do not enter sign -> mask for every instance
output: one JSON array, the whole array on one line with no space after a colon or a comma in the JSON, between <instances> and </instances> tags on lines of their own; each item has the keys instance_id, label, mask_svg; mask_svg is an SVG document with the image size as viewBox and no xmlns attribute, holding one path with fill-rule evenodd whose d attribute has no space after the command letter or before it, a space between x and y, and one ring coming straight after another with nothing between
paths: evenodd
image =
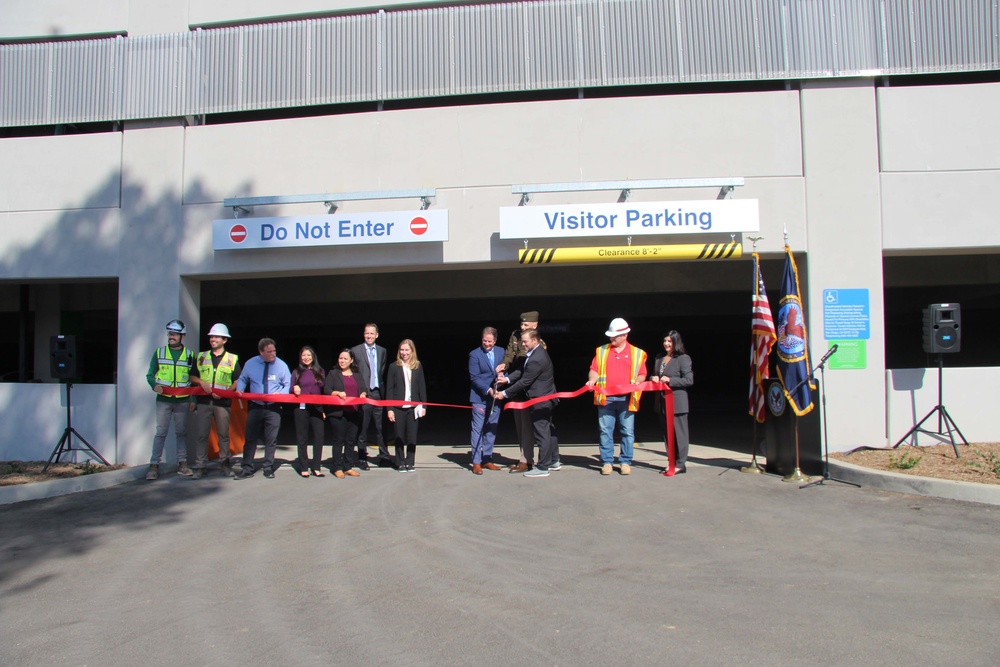
<instances>
[{"instance_id":1,"label":"do not enter sign","mask_svg":"<svg viewBox=\"0 0 1000 667\"><path fill-rule=\"evenodd\" d=\"M311 215L214 220L212 224L212 241L214 250L243 250L267 248L397 244L448 242L448 212L444 210L413 209L404 211L353 212L322 215Z\"/></svg>"},{"instance_id":2,"label":"do not enter sign","mask_svg":"<svg viewBox=\"0 0 1000 667\"><path fill-rule=\"evenodd\" d=\"M428 223L426 219L422 217L416 217L411 220L409 227L412 233L418 236L423 235L428 229Z\"/></svg>"}]
</instances>

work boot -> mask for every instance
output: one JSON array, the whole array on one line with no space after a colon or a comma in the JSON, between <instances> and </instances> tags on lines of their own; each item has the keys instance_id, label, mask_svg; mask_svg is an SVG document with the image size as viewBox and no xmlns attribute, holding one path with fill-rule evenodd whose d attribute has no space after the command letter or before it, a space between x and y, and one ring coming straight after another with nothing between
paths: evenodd
<instances>
[{"instance_id":1,"label":"work boot","mask_svg":"<svg viewBox=\"0 0 1000 667\"><path fill-rule=\"evenodd\" d=\"M159 468L158 464L150 464L147 473L145 477L146 480L157 480L159 477Z\"/></svg>"},{"instance_id":2,"label":"work boot","mask_svg":"<svg viewBox=\"0 0 1000 667\"><path fill-rule=\"evenodd\" d=\"M188 466L187 461L180 461L177 471L177 474L185 476L193 476L193 472Z\"/></svg>"},{"instance_id":3,"label":"work boot","mask_svg":"<svg viewBox=\"0 0 1000 667\"><path fill-rule=\"evenodd\" d=\"M223 477L230 477L234 476L234 474L230 461L225 461L221 464L220 473Z\"/></svg>"}]
</instances>

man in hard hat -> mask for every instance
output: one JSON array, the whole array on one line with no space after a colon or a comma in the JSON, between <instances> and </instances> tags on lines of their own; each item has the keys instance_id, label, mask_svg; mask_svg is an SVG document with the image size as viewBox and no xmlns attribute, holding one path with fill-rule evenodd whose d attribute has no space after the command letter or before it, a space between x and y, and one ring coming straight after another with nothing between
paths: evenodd
<instances>
[{"instance_id":1,"label":"man in hard hat","mask_svg":"<svg viewBox=\"0 0 1000 667\"><path fill-rule=\"evenodd\" d=\"M146 476L146 480L156 480L159 476L159 468L170 423L173 422L176 442L179 474L191 477L192 473L187 463L186 429L189 411L192 404L190 395L186 393L167 395L162 392L166 388L184 389L190 387L190 378L195 356L183 343L186 327L182 321L176 319L166 323L167 345L159 348L153 353L146 379L156 395L156 428L150 465Z\"/></svg>"},{"instance_id":2,"label":"man in hard hat","mask_svg":"<svg viewBox=\"0 0 1000 667\"><path fill-rule=\"evenodd\" d=\"M193 476L197 479L207 475L209 437L214 419L219 448L220 471L223 476L234 476L230 460L230 445L229 428L231 399L218 396L216 390L233 390L242 370L237 354L226 351L225 347L230 337L230 332L225 324L215 323L208 333L210 350L199 352L195 368L197 375L194 379L208 395L196 397L197 408L194 417L194 427L197 435Z\"/></svg>"},{"instance_id":3,"label":"man in hard hat","mask_svg":"<svg viewBox=\"0 0 1000 667\"><path fill-rule=\"evenodd\" d=\"M609 344L598 347L589 371L587 386L593 388L619 387L643 382L647 375L646 365L647 353L628 343L627 338L630 328L623 318L614 318L605 334L609 339ZM600 436L600 453L602 464L601 475L609 475L613 472L614 450L614 437L616 426L621 438L619 461L621 475L630 475L633 456L634 432L634 414L638 411L641 391L612 395L594 391L594 402L597 406Z\"/></svg>"}]
</instances>

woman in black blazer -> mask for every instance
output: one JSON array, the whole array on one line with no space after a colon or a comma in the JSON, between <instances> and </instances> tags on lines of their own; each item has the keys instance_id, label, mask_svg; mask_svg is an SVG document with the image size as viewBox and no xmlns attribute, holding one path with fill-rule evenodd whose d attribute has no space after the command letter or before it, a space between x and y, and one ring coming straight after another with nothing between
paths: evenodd
<instances>
[{"instance_id":1,"label":"woman in black blazer","mask_svg":"<svg viewBox=\"0 0 1000 667\"><path fill-rule=\"evenodd\" d=\"M411 339L404 339L399 345L395 363L389 365L387 374L385 399L392 401L406 401L402 407L388 407L386 411L389 421L393 423L395 428L395 450L397 470L401 472L414 472L417 431L417 420L425 415L423 403L427 401L424 369L418 360L414 344Z\"/></svg>"},{"instance_id":2,"label":"woman in black blazer","mask_svg":"<svg viewBox=\"0 0 1000 667\"><path fill-rule=\"evenodd\" d=\"M672 329L663 339L664 352L656 357L653 367L654 376L649 379L654 382L662 382L669 385L673 393L674 403L674 427L677 452L676 465L676 473L685 473L689 447L688 413L689 407L687 388L693 385L693 374L691 358L687 355L680 334ZM656 405L661 406L663 398Z\"/></svg>"},{"instance_id":3,"label":"woman in black blazer","mask_svg":"<svg viewBox=\"0 0 1000 667\"><path fill-rule=\"evenodd\" d=\"M332 469L335 477L360 476L354 468L353 454L361 422L361 412L358 405L333 405L328 407L327 420L331 426L333 437ZM340 351L337 362L337 368L331 370L326 377L324 389L328 395L344 398L351 397L366 397L367 392L362 390L360 376L355 373L357 367L353 353L348 347Z\"/></svg>"}]
</instances>

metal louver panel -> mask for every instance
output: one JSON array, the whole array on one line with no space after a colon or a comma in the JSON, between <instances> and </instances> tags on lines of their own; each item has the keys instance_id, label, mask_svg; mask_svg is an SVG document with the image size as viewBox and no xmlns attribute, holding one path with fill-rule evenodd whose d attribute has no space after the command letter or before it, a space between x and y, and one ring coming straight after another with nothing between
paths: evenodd
<instances>
[{"instance_id":1,"label":"metal louver panel","mask_svg":"<svg viewBox=\"0 0 1000 667\"><path fill-rule=\"evenodd\" d=\"M425 8L194 31L177 34L0 46L0 126L24 126L182 116L347 103L534 90L658 84L892 75L1000 69L1000 0L543 0Z\"/></svg>"}]
</instances>

